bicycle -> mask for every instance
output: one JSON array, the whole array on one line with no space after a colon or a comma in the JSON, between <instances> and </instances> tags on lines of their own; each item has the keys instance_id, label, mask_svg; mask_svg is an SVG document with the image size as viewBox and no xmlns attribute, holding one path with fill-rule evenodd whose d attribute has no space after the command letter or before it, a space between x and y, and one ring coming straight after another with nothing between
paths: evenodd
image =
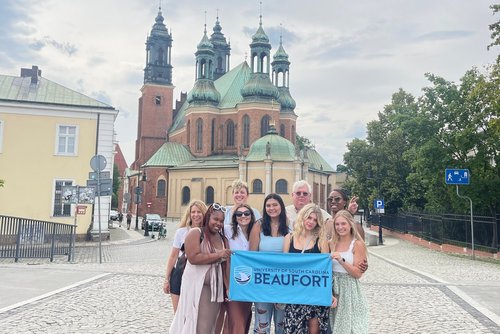
<instances>
[{"instance_id":1,"label":"bicycle","mask_svg":"<svg viewBox=\"0 0 500 334\"><path fill-rule=\"evenodd\" d=\"M165 238L166 238L167 232L167 230L164 224L160 224L158 231L158 239Z\"/></svg>"}]
</instances>

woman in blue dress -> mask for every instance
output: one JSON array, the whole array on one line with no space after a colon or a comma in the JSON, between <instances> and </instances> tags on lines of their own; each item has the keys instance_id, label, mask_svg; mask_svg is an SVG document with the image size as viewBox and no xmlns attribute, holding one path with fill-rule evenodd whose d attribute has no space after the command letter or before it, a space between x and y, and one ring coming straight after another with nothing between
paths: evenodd
<instances>
[{"instance_id":1,"label":"woman in blue dress","mask_svg":"<svg viewBox=\"0 0 500 334\"><path fill-rule=\"evenodd\" d=\"M249 249L252 251L275 252L283 252L283 242L285 237L289 232L285 206L281 197L277 194L271 193L264 199L263 215L262 219L258 220L251 231L250 238L250 245ZM275 334L283 334L284 304L255 302L255 308L254 333L260 333L270 334L271 322L274 319Z\"/></svg>"}]
</instances>

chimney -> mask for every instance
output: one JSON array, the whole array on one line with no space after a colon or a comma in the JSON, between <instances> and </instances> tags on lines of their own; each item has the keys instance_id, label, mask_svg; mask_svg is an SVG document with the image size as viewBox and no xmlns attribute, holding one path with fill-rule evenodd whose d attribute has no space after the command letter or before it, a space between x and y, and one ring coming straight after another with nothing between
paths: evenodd
<instances>
[{"instance_id":1,"label":"chimney","mask_svg":"<svg viewBox=\"0 0 500 334\"><path fill-rule=\"evenodd\" d=\"M34 65L33 65L31 69L27 68L21 68L21 77L31 77L31 84L37 84L39 79L41 76L41 70L38 69L38 66Z\"/></svg>"}]
</instances>

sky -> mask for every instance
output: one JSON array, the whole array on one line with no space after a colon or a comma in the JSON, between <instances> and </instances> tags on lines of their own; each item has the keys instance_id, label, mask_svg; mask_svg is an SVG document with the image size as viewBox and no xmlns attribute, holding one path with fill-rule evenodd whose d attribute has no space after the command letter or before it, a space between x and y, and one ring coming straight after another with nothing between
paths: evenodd
<instances>
[{"instance_id":1,"label":"sky","mask_svg":"<svg viewBox=\"0 0 500 334\"><path fill-rule=\"evenodd\" d=\"M196 46L202 38L205 20L210 35L218 14L224 35L231 43L231 69L245 61L252 35L257 31L261 12L263 27L272 45L271 56L276 52L281 34L284 48L290 59L290 91L297 104L297 133L310 139L320 154L334 167L342 163L347 143L355 138L366 138L366 124L374 119L400 88L417 97L422 95L422 88L429 85L424 73L432 73L457 83L467 70L476 67L481 70L496 59L498 48L486 51L491 41L488 25L500 19L489 7L496 0L311 0L264 1L232 0L163 0L161 4L166 26L173 36L172 54L174 99L193 88ZM115 107L119 112L115 125L117 139L129 165L133 162L137 127L138 100L141 94L145 61L145 42L154 22L160 2L152 0L0 0L0 74L19 76L21 67L39 66L43 77Z\"/></svg>"}]
</instances>

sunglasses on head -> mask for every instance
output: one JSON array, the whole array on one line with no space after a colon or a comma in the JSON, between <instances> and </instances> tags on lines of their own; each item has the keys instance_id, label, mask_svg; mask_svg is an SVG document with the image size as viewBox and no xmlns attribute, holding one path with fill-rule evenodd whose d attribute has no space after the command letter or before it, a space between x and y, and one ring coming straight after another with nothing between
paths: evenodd
<instances>
[{"instance_id":1,"label":"sunglasses on head","mask_svg":"<svg viewBox=\"0 0 500 334\"><path fill-rule=\"evenodd\" d=\"M298 196L304 196L304 197L309 195L309 193L307 192L302 192L298 191L294 193Z\"/></svg>"},{"instance_id":2,"label":"sunglasses on head","mask_svg":"<svg viewBox=\"0 0 500 334\"><path fill-rule=\"evenodd\" d=\"M342 199L342 197L328 197L327 200L328 202L332 202L335 201L333 202L339 203Z\"/></svg>"},{"instance_id":3,"label":"sunglasses on head","mask_svg":"<svg viewBox=\"0 0 500 334\"><path fill-rule=\"evenodd\" d=\"M236 211L235 214L236 217L242 217L242 216L246 217L251 216L251 212L247 210L247 211L242 212L240 211Z\"/></svg>"},{"instance_id":4,"label":"sunglasses on head","mask_svg":"<svg viewBox=\"0 0 500 334\"><path fill-rule=\"evenodd\" d=\"M226 207L223 206L218 203L213 203L212 206L213 209L219 211L223 211L221 212L226 213L227 210Z\"/></svg>"}]
</instances>

